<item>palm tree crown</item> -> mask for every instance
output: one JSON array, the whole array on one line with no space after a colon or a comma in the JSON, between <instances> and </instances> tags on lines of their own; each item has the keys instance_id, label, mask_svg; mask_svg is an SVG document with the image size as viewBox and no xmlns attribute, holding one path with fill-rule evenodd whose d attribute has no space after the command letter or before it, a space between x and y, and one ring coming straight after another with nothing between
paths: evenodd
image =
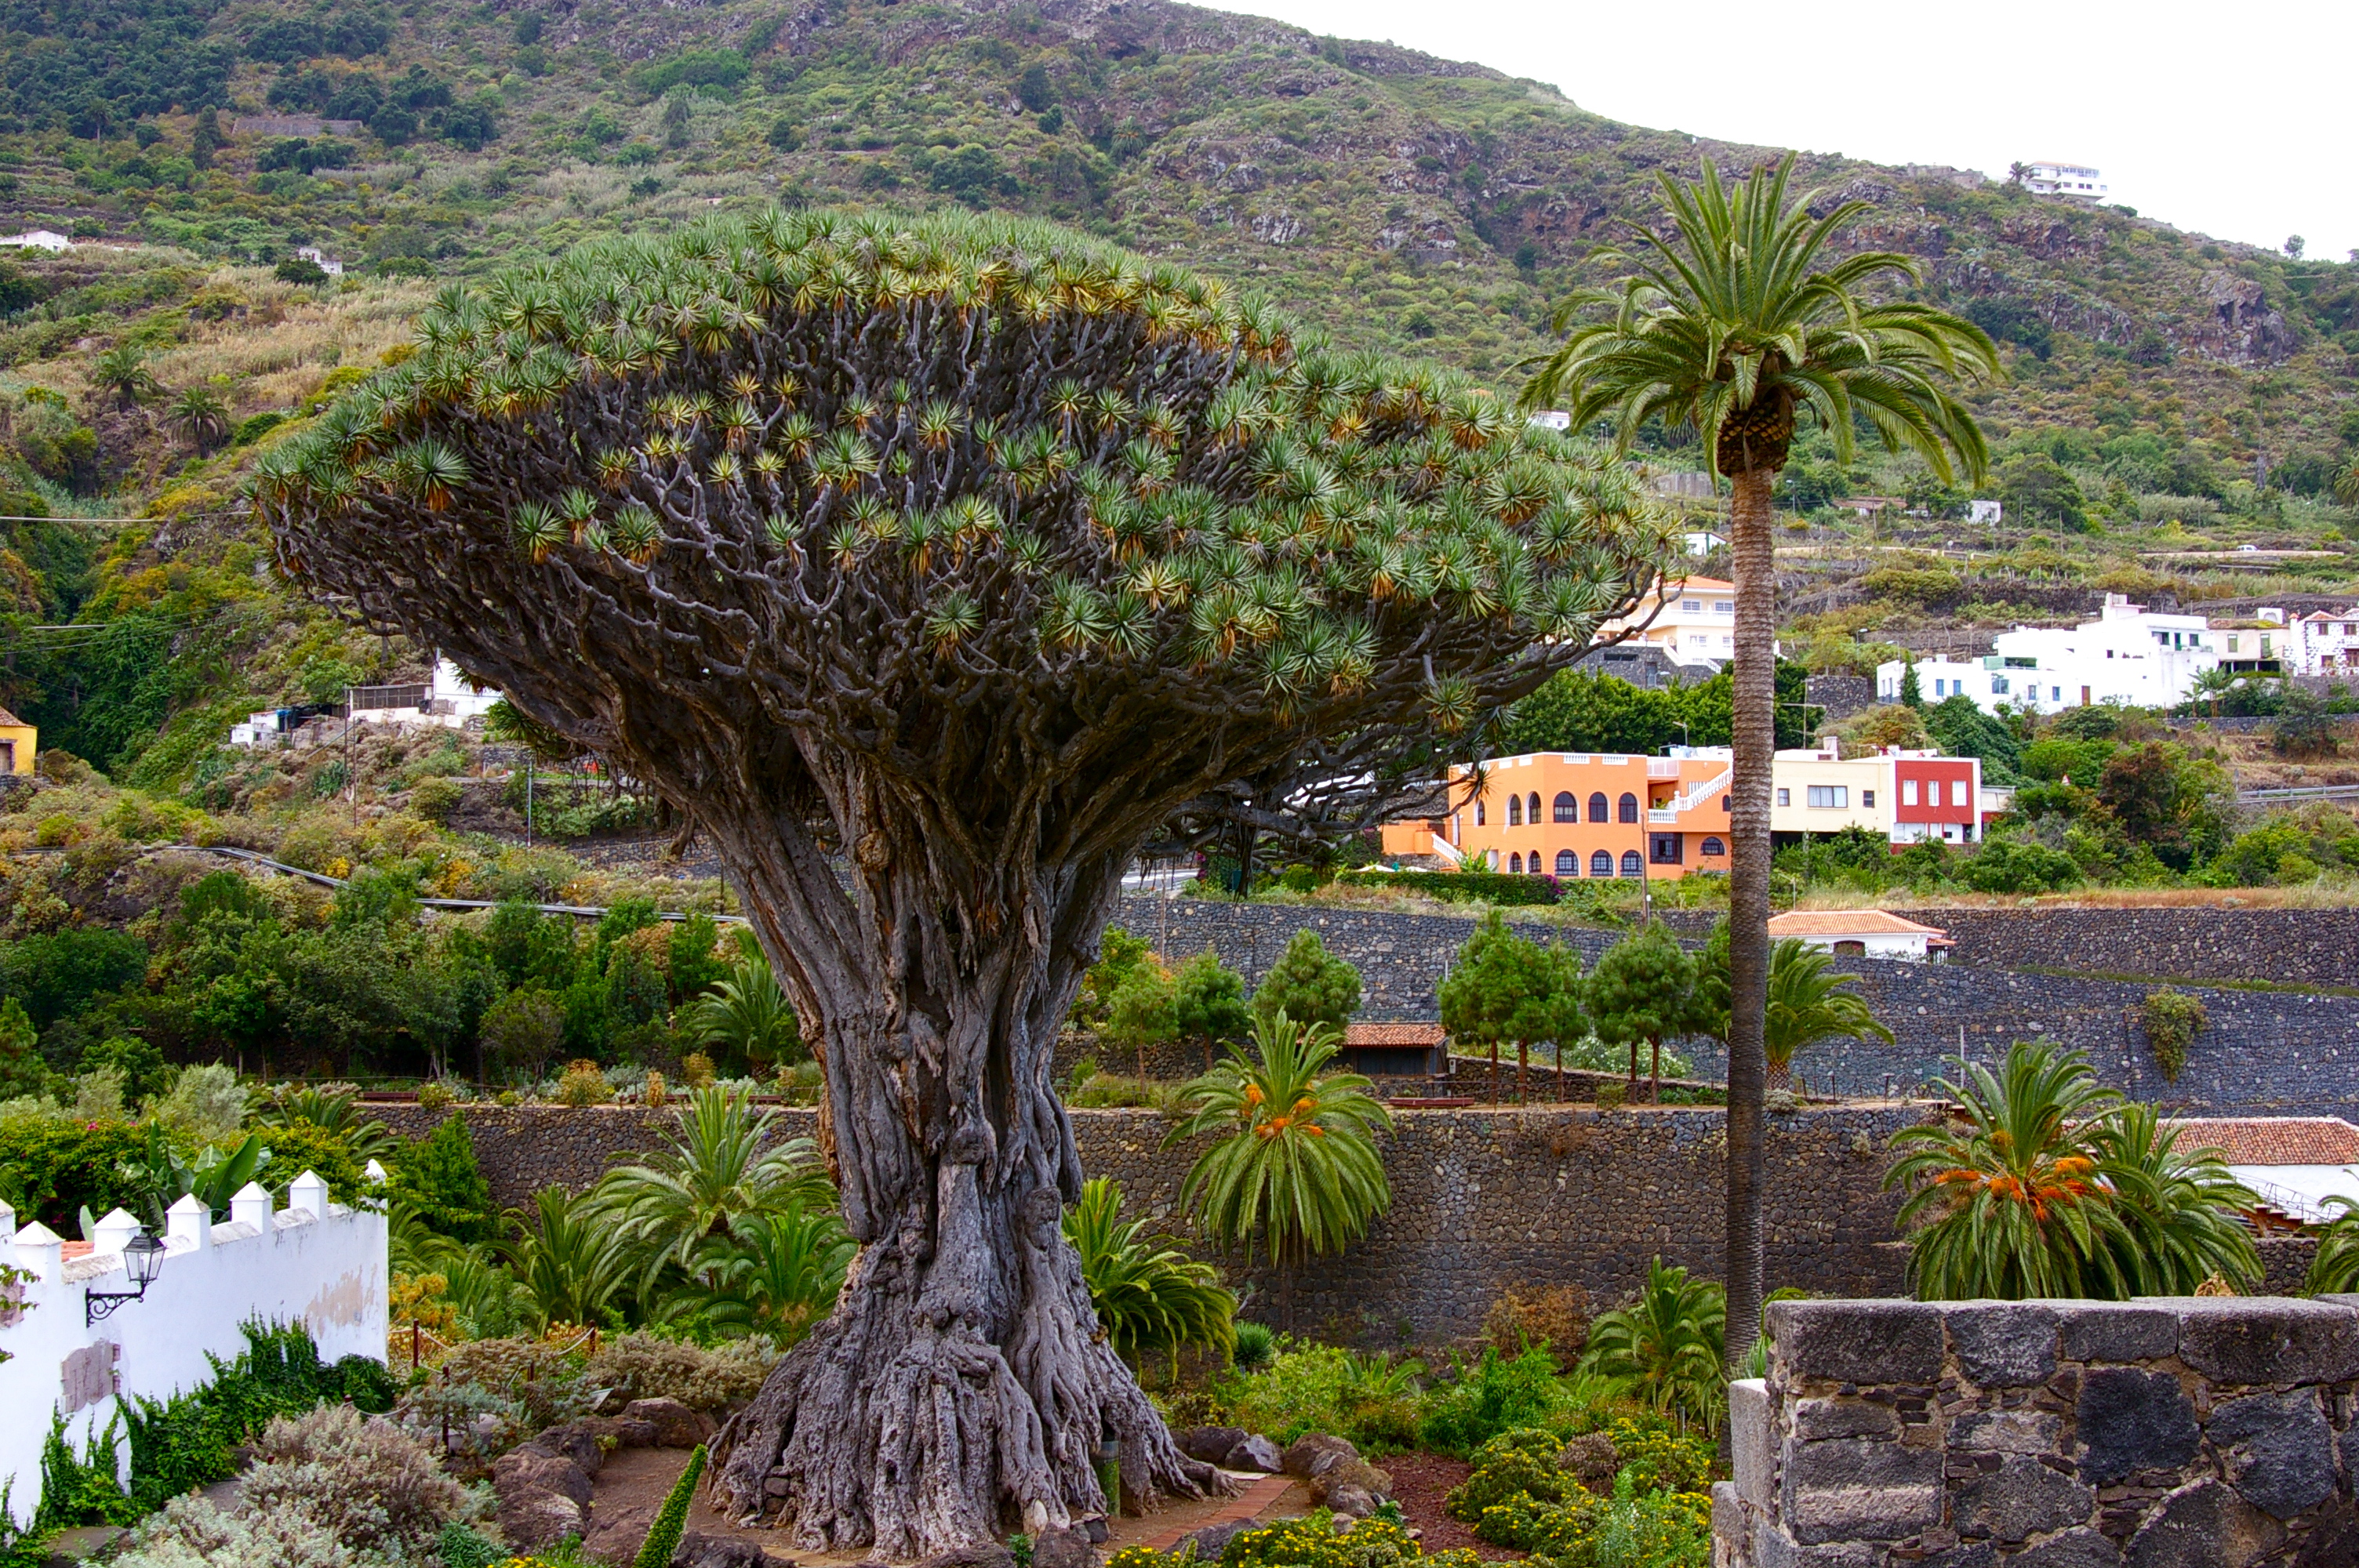
<instances>
[{"instance_id":1,"label":"palm tree crown","mask_svg":"<svg viewBox=\"0 0 2359 1568\"><path fill-rule=\"evenodd\" d=\"M1818 192L1788 200L1793 157L1729 188L1708 160L1697 185L1662 175L1661 190L1676 232L1638 225L1636 247L1600 252L1603 265L1630 269L1616 287L1579 290L1559 308L1552 325L1567 336L1522 394L1527 407L1566 397L1575 429L1608 417L1625 449L1649 420L1697 430L1718 473L1782 469L1798 418L1814 418L1832 438L1840 461L1851 460L1855 419L1865 418L1890 449L1916 450L1943 480L1982 475L1988 449L1971 413L1943 384L1956 375L1995 376L1997 351L1985 332L1961 317L1913 300L1868 298L1863 291L1878 281L1921 282L1916 261L1897 252L1864 252L1828 260L1832 235L1867 207L1854 200L1813 219ZM1580 319L1599 306L1612 308L1606 319Z\"/></svg>"},{"instance_id":2,"label":"palm tree crown","mask_svg":"<svg viewBox=\"0 0 2359 1568\"><path fill-rule=\"evenodd\" d=\"M1281 1011L1254 1025L1257 1061L1232 1044L1229 1058L1180 1090L1181 1120L1167 1140L1167 1146L1205 1133L1221 1135L1195 1162L1183 1184L1182 1198L1211 1237L1251 1255L1257 1237L1272 1262L1298 1262L1309 1255L1336 1252L1363 1235L1374 1215L1390 1206L1390 1188L1371 1133L1392 1126L1390 1114L1361 1074L1321 1072L1337 1052L1342 1033L1325 1024L1304 1028Z\"/></svg>"}]
</instances>

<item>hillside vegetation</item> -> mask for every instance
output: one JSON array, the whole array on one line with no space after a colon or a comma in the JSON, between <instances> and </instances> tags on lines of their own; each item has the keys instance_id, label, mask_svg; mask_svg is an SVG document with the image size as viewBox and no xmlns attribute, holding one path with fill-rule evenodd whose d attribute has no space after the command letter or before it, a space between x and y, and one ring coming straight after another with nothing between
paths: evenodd
<instances>
[{"instance_id":1,"label":"hillside vegetation","mask_svg":"<svg viewBox=\"0 0 2359 1568\"><path fill-rule=\"evenodd\" d=\"M1515 389L1517 362L1544 345L1550 302L1603 274L1593 253L1653 206L1657 172L1749 166L1771 152L1614 124L1531 81L1182 5L726 4L688 7L267 5L200 0L17 0L0 10L0 229L43 226L101 243L0 263L0 513L153 519L135 524L8 522L0 608L13 617L0 692L60 746L158 785L183 782L238 711L416 670L418 651L360 636L279 590L235 502L245 465L401 344L407 321L438 288L604 233L662 228L760 203L970 204L1040 213L1258 289L1347 344L1421 352ZM1802 178L1867 208L1845 242L1919 256L1928 294L1973 316L2004 342L2009 377L1976 395L1997 444L2004 526L1963 524L1965 500L1908 462L1839 464L1808 441L1786 478L1788 621L1818 669L1864 669L1894 643L2084 611L2107 589L2191 604L2319 603L2353 589L2349 511L2333 503L2332 478L2359 453L2359 268L2210 242L2115 209L2082 210L1960 173L1810 157ZM1691 470L1701 454L1664 437L1650 461ZM1832 503L1864 492L1898 503L1868 519ZM345 265L332 280L292 254L302 245Z\"/></svg>"}]
</instances>

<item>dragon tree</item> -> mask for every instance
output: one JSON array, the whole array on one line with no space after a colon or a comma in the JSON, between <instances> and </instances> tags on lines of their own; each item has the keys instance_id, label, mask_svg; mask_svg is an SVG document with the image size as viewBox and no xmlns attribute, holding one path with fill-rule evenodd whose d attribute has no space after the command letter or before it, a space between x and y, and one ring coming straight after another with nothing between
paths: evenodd
<instances>
[{"instance_id":1,"label":"dragon tree","mask_svg":"<svg viewBox=\"0 0 2359 1568\"><path fill-rule=\"evenodd\" d=\"M1291 764L1350 775L1475 725L1579 654L1600 620L1627 609L1663 556L1665 527L1621 470L1448 374L1325 348L1263 303L1055 229L990 219L773 214L585 248L559 263L446 291L417 324L415 355L377 373L257 470L254 492L282 568L372 625L437 645L538 723L619 762L690 816L712 843L826 1072L821 1137L860 1254L837 1306L719 1437L713 1489L736 1512L766 1511L802 1546L911 1558L1106 1509L1094 1453L1114 1440L1124 1487L1140 1498L1201 1495L1221 1483L1178 1449L1098 1325L1060 1217L1083 1178L1050 1071L1052 1047L1137 845L1228 784Z\"/></svg>"}]
</instances>

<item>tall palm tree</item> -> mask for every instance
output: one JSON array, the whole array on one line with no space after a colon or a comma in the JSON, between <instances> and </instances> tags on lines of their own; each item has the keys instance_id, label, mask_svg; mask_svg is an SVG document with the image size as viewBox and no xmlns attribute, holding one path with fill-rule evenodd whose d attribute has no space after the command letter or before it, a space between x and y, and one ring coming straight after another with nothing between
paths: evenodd
<instances>
[{"instance_id":1,"label":"tall palm tree","mask_svg":"<svg viewBox=\"0 0 2359 1568\"><path fill-rule=\"evenodd\" d=\"M1896 1039L1892 1031L1876 1020L1864 1000L1848 989L1854 977L1832 968L1832 954L1788 937L1776 943L1772 952L1764 1033L1768 1087L1777 1090L1790 1087L1790 1065L1797 1051L1829 1038L1879 1039L1888 1044Z\"/></svg>"},{"instance_id":2,"label":"tall palm tree","mask_svg":"<svg viewBox=\"0 0 2359 1568\"><path fill-rule=\"evenodd\" d=\"M1339 1048L1342 1033L1330 1025L1300 1026L1282 1010L1253 1025L1256 1059L1231 1044L1229 1059L1181 1087L1177 1100L1180 1118L1166 1140L1166 1148L1200 1135L1217 1135L1192 1165L1183 1184L1181 1200L1209 1238L1252 1257L1256 1242L1288 1285L1292 1268L1310 1256L1339 1251L1364 1235L1374 1216L1390 1206L1391 1192L1372 1133L1392 1128L1389 1109L1370 1093L1371 1080L1355 1073L1321 1073Z\"/></svg>"},{"instance_id":3,"label":"tall palm tree","mask_svg":"<svg viewBox=\"0 0 2359 1568\"><path fill-rule=\"evenodd\" d=\"M637 1260L641 1298L651 1295L667 1266L693 1272L701 1247L728 1234L734 1222L797 1206L810 1212L831 1209L836 1196L807 1138L771 1139L772 1112L749 1106L743 1093L710 1086L696 1091L679 1115L679 1130L651 1161L609 1170L591 1194L595 1211Z\"/></svg>"},{"instance_id":4,"label":"tall palm tree","mask_svg":"<svg viewBox=\"0 0 2359 1568\"><path fill-rule=\"evenodd\" d=\"M1670 230L1639 226L1635 245L1598 253L1603 265L1626 269L1617 287L1574 293L1554 318L1566 339L1523 390L1526 407L1564 403L1577 429L1609 419L1624 449L1649 422L1696 430L1713 470L1730 479L1736 605L1734 709L1727 1219L1729 1362L1738 1363L1757 1332L1762 1289L1763 1107L1767 1072L1763 1027L1769 965L1770 773L1775 746L1772 488L1799 425L1814 421L1832 436L1840 460L1850 461L1855 419L1864 419L1888 448L1917 451L1944 481L1985 471L1988 449L1971 413L1944 384L1957 374L1996 374L1997 351L1986 334L1959 317L1917 302L1876 297L1871 290L1920 280L1915 261L1895 252L1829 256L1829 243L1865 205L1845 201L1813 219L1816 191L1788 200L1792 157L1727 189L1708 160L1699 184L1661 177Z\"/></svg>"}]
</instances>

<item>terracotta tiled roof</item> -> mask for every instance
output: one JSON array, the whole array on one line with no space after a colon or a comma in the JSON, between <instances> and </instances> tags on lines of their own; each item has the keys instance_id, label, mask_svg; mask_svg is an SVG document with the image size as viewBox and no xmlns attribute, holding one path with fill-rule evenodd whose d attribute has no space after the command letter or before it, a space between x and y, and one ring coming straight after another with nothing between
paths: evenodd
<instances>
[{"instance_id":1,"label":"terracotta tiled roof","mask_svg":"<svg viewBox=\"0 0 2359 1568\"><path fill-rule=\"evenodd\" d=\"M1767 928L1772 938L1788 936L1853 936L1869 935L1924 935L1933 938L1945 938L1945 932L1904 918L1886 911L1872 910L1790 912L1771 917Z\"/></svg>"},{"instance_id":2,"label":"terracotta tiled roof","mask_svg":"<svg viewBox=\"0 0 2359 1568\"><path fill-rule=\"evenodd\" d=\"M23 722L9 710L0 707L0 726L20 726Z\"/></svg>"},{"instance_id":3,"label":"terracotta tiled roof","mask_svg":"<svg viewBox=\"0 0 2359 1568\"><path fill-rule=\"evenodd\" d=\"M2223 1151L2229 1164L2251 1166L2292 1165L2343 1165L2359 1162L2359 1125L2336 1118L2314 1117L2234 1119L2187 1119L2169 1123L2180 1132L2177 1146L2182 1151L2215 1146Z\"/></svg>"},{"instance_id":4,"label":"terracotta tiled roof","mask_svg":"<svg viewBox=\"0 0 2359 1568\"><path fill-rule=\"evenodd\" d=\"M1345 1044L1350 1047L1431 1047L1441 1044L1447 1035L1440 1022L1353 1022L1346 1026Z\"/></svg>"}]
</instances>

